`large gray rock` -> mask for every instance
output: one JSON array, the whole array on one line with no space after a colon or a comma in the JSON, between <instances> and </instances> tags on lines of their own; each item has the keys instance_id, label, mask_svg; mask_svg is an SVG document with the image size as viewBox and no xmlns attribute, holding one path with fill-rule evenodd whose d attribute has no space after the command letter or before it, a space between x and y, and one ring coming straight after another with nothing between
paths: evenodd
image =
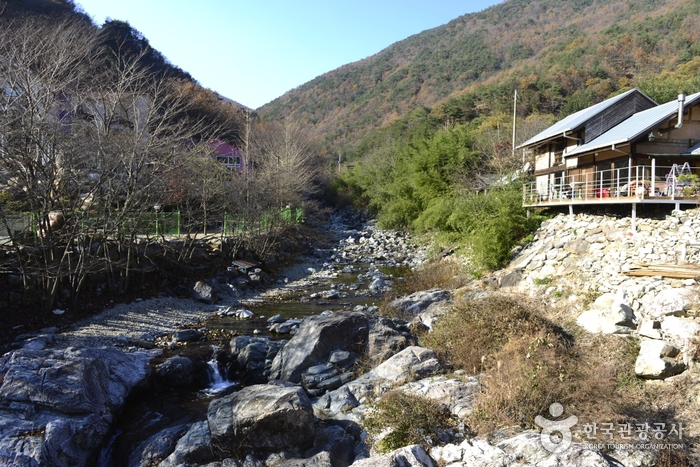
<instances>
[{"instance_id":1,"label":"large gray rock","mask_svg":"<svg viewBox=\"0 0 700 467\"><path fill-rule=\"evenodd\" d=\"M218 299L218 292L213 286L209 284L204 281L198 281L193 287L191 291L191 297L195 300L201 301L205 303L210 304L216 303Z\"/></svg>"},{"instance_id":2,"label":"large gray rock","mask_svg":"<svg viewBox=\"0 0 700 467\"><path fill-rule=\"evenodd\" d=\"M420 314L433 304L441 302L446 302L451 300L451 291L440 289L431 289L429 290L416 292L407 296L399 298L390 302L389 307L400 312L410 316L415 316Z\"/></svg>"},{"instance_id":3,"label":"large gray rock","mask_svg":"<svg viewBox=\"0 0 700 467\"><path fill-rule=\"evenodd\" d=\"M402 384L417 379L428 377L438 372L442 366L436 355L432 350L416 346L411 346L398 353L374 369L370 372L374 377L386 383L394 385Z\"/></svg>"},{"instance_id":4,"label":"large gray rock","mask_svg":"<svg viewBox=\"0 0 700 467\"><path fill-rule=\"evenodd\" d=\"M230 380L240 380L244 385L263 384L267 382L274 357L276 356L280 348L284 345L284 341L274 341L268 337L235 336L230 342L231 354L231 359L227 366L228 376Z\"/></svg>"},{"instance_id":5,"label":"large gray rock","mask_svg":"<svg viewBox=\"0 0 700 467\"><path fill-rule=\"evenodd\" d=\"M192 385L194 378L194 363L188 358L177 355L172 357L171 357L157 367L156 373L162 384L173 387L183 387Z\"/></svg>"},{"instance_id":6,"label":"large gray rock","mask_svg":"<svg viewBox=\"0 0 700 467\"><path fill-rule=\"evenodd\" d=\"M178 442L191 426L186 424L165 429L149 438L140 444L130 455L128 461L128 467L149 467L162 461L174 451Z\"/></svg>"},{"instance_id":7,"label":"large gray rock","mask_svg":"<svg viewBox=\"0 0 700 467\"><path fill-rule=\"evenodd\" d=\"M255 385L244 388L239 392L211 401L207 416L213 442L222 449L231 451L248 450L274 452L289 449L308 449L314 441L315 431L314 418L310 400L304 391L298 387L287 387L276 385Z\"/></svg>"},{"instance_id":8,"label":"large gray rock","mask_svg":"<svg viewBox=\"0 0 700 467\"><path fill-rule=\"evenodd\" d=\"M211 442L211 436L209 427L206 421L193 423L183 437L179 439L173 452L163 461L159 464L159 467L177 467L185 465L198 464L203 464L215 460L217 454Z\"/></svg>"},{"instance_id":9,"label":"large gray rock","mask_svg":"<svg viewBox=\"0 0 700 467\"><path fill-rule=\"evenodd\" d=\"M371 367L378 365L410 345L416 345L417 339L409 333L405 326L400 326L392 320L385 318L379 318L371 323L367 353L368 363Z\"/></svg>"},{"instance_id":10,"label":"large gray rock","mask_svg":"<svg viewBox=\"0 0 700 467\"><path fill-rule=\"evenodd\" d=\"M479 391L481 387L477 379L473 377L468 377L467 381L455 378L448 379L446 376L436 376L409 383L398 388L400 390L419 395L433 399L459 419L463 419L470 415L472 411L474 403L474 395Z\"/></svg>"},{"instance_id":11,"label":"large gray rock","mask_svg":"<svg viewBox=\"0 0 700 467\"><path fill-rule=\"evenodd\" d=\"M685 366L678 358L680 353L679 349L667 341L657 340L645 340L641 342L639 354L635 363L635 373L639 376L650 379L663 379L680 373L685 370Z\"/></svg>"},{"instance_id":12,"label":"large gray rock","mask_svg":"<svg viewBox=\"0 0 700 467\"><path fill-rule=\"evenodd\" d=\"M333 391L327 393L314 402L314 408L319 417L359 421L361 414L352 414L352 409L356 408L369 401L371 397L381 394L390 389L414 380L426 378L442 370L442 365L433 351L417 346L410 346L400 352L369 372Z\"/></svg>"},{"instance_id":13,"label":"large gray rock","mask_svg":"<svg viewBox=\"0 0 700 467\"><path fill-rule=\"evenodd\" d=\"M425 450L421 445L411 445L400 448L385 455L378 457L372 457L356 461L352 464L352 467L437 467L436 463Z\"/></svg>"},{"instance_id":14,"label":"large gray rock","mask_svg":"<svg viewBox=\"0 0 700 467\"><path fill-rule=\"evenodd\" d=\"M294 336L275 357L272 364L270 379L278 379L295 383L300 382L302 373L310 367L327 361L332 350L347 350L361 354L365 354L369 331L369 321L363 313L346 313L338 312L323 316L315 316L307 319L303 322Z\"/></svg>"},{"instance_id":15,"label":"large gray rock","mask_svg":"<svg viewBox=\"0 0 700 467\"><path fill-rule=\"evenodd\" d=\"M107 435L115 414L119 411L134 387L145 383L150 373L149 362L151 355L145 352L125 353L117 349L97 348L76 349L70 348L61 350L18 350L5 355L0 360L1 385L0 390L0 465L13 465L84 466L94 456Z\"/></svg>"}]
</instances>

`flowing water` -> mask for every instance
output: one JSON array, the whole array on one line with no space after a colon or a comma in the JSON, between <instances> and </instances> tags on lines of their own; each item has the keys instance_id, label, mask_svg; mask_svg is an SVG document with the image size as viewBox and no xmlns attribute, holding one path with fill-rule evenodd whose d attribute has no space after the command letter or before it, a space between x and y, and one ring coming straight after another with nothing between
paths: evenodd
<instances>
[{"instance_id":1,"label":"flowing water","mask_svg":"<svg viewBox=\"0 0 700 467\"><path fill-rule=\"evenodd\" d=\"M166 351L152 364L156 365L176 354L188 357L198 364L196 375L199 382L186 389L159 386L151 387L149 392L134 395L116 424L113 436L101 454L98 465L108 467L119 467L127 465L129 453L142 441L164 429L205 419L207 408L212 399L234 391L240 386L238 382L226 380L217 356L227 348L229 339L189 344L176 350ZM213 317L204 324L209 330L220 330L224 334L269 336L274 339L288 339L293 336L272 334L268 330L267 319L278 314L284 319L298 319L319 314L326 310L351 310L359 305L367 306L378 305L382 298L382 293L367 293L367 282L358 287L358 275L367 271L367 265L358 272L339 274L328 280L286 292L271 299L256 299L243 302L239 308L251 310L254 314L253 318L243 320L232 317ZM405 268L382 268L381 272L388 282L405 272ZM317 295L329 291L337 291L341 294L339 299L325 299Z\"/></svg>"}]
</instances>

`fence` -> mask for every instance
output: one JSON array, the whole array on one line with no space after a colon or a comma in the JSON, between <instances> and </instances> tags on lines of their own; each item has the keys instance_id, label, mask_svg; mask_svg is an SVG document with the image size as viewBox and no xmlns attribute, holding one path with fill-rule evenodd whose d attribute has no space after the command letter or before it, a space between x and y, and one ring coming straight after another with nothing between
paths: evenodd
<instances>
[{"instance_id":1,"label":"fence","mask_svg":"<svg viewBox=\"0 0 700 467\"><path fill-rule=\"evenodd\" d=\"M180 212L157 212L129 213L113 217L86 212L78 212L73 219L67 221L79 222L79 232L89 235L94 234L120 232L127 235L158 237L163 235L179 237L182 232L182 217ZM232 214L224 214L221 233L225 236L235 236L266 233L278 226L304 222L304 210L300 208L284 208L279 211L270 211L251 216L247 216ZM38 230L38 224L34 215L30 213L7 214L0 221L0 244L3 238L16 237L21 236L35 238Z\"/></svg>"},{"instance_id":2,"label":"fence","mask_svg":"<svg viewBox=\"0 0 700 467\"><path fill-rule=\"evenodd\" d=\"M276 226L281 225L288 225L294 223L300 223L304 222L304 210L301 208L284 208L279 211L269 211L257 216L248 216L232 214L224 214L223 235L229 237L244 235L252 233L261 233L268 232Z\"/></svg>"}]
</instances>

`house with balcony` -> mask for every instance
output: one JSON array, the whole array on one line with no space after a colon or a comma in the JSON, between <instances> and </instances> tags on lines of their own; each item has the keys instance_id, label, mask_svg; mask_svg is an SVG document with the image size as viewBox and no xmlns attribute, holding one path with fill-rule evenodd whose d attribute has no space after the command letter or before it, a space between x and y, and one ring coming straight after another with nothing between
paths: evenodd
<instances>
[{"instance_id":1,"label":"house with balcony","mask_svg":"<svg viewBox=\"0 0 700 467\"><path fill-rule=\"evenodd\" d=\"M638 90L634 89L567 117L519 146L525 153L525 157L534 162L534 172L531 180L523 186L523 205L527 207L568 206L571 213L575 205L608 204L629 204L635 214L638 203L673 204L677 210L683 205L696 205L700 199L700 93L687 96L680 94L678 99L659 105Z\"/></svg>"}]
</instances>

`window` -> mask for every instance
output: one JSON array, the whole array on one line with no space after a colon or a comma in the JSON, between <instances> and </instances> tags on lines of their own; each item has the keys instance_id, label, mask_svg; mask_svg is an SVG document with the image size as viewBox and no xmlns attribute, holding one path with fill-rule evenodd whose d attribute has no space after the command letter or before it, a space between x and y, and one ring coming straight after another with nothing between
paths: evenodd
<instances>
[{"instance_id":1,"label":"window","mask_svg":"<svg viewBox=\"0 0 700 467\"><path fill-rule=\"evenodd\" d=\"M216 160L224 165L228 168L241 168L242 162L241 156L229 156L219 155L221 156L216 156Z\"/></svg>"}]
</instances>

